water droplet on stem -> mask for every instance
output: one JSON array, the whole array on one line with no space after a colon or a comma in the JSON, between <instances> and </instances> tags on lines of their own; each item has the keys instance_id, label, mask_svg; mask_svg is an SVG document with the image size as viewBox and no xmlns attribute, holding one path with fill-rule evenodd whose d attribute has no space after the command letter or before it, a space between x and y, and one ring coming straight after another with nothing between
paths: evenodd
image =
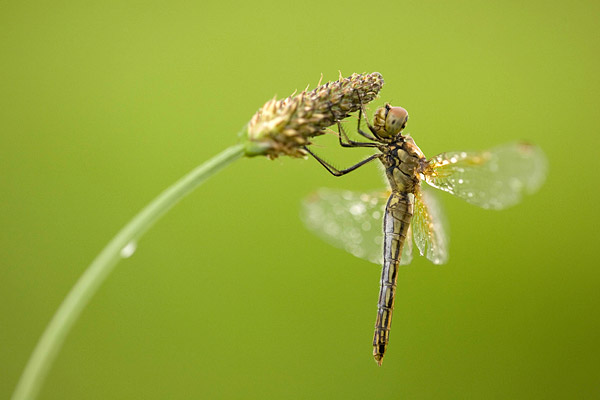
<instances>
[{"instance_id":1,"label":"water droplet on stem","mask_svg":"<svg viewBox=\"0 0 600 400\"><path fill-rule=\"evenodd\" d=\"M132 241L122 248L120 252L120 256L123 258L128 258L132 256L135 252L137 248L137 244L136 243Z\"/></svg>"}]
</instances>

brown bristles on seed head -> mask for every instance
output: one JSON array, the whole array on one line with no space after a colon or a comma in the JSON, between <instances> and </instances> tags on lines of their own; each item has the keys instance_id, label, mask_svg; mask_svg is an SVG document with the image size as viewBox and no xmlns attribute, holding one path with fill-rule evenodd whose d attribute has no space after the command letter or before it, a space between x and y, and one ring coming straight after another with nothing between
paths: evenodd
<instances>
[{"instance_id":1,"label":"brown bristles on seed head","mask_svg":"<svg viewBox=\"0 0 600 400\"><path fill-rule=\"evenodd\" d=\"M381 74L375 72L370 74L354 74L349 77L326 83L309 92L305 91L281 100L272 99L265 104L252 118L246 128L245 134L246 144L246 156L264 155L271 159L281 156L302 157L307 155L303 147L309 144L311 138L325 133L324 129L349 116L350 113L357 111L364 105L376 98L384 82Z\"/></svg>"}]
</instances>

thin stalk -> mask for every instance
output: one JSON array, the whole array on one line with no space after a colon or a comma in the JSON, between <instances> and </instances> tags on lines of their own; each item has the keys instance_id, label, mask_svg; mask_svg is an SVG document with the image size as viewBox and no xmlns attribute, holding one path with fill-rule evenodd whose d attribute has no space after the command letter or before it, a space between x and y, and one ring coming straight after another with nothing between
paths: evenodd
<instances>
[{"instance_id":1,"label":"thin stalk","mask_svg":"<svg viewBox=\"0 0 600 400\"><path fill-rule=\"evenodd\" d=\"M244 145L240 144L228 148L222 152L190 172L164 191L149 204L127 224L119 232L96 257L76 283L61 304L46 328L37 344L13 393L12 400L30 400L35 398L39 392L51 365L58 353L68 333L91 298L116 265L120 259L126 255L121 253L126 248L130 249L141 236L165 213L180 200L211 176L242 156L244 152Z\"/></svg>"}]
</instances>

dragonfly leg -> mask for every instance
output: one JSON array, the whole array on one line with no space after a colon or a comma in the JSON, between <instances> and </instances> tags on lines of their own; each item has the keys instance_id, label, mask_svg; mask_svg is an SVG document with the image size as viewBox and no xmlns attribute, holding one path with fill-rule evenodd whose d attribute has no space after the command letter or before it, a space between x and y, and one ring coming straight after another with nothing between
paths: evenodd
<instances>
[{"instance_id":1,"label":"dragonfly leg","mask_svg":"<svg viewBox=\"0 0 600 400\"><path fill-rule=\"evenodd\" d=\"M342 147L378 147L378 145L374 143L363 142L359 142L351 140L346 133L341 124L339 120L335 122L337 122L339 135L338 133L339 142ZM345 142L341 139L346 139L346 144Z\"/></svg>"},{"instance_id":2,"label":"dragonfly leg","mask_svg":"<svg viewBox=\"0 0 600 400\"><path fill-rule=\"evenodd\" d=\"M336 118L336 122L338 126L338 136L341 147L377 147L377 145L371 143L357 142L350 139L341 125L340 120ZM357 93L361 107L359 112L358 125L360 134L370 140L378 141L375 137L371 137L360 130L360 125L361 115L364 111L363 112L364 107L359 93ZM328 103L331 115L335 115L332 109L334 104L330 101ZM342 140L342 136L348 142L344 143ZM365 120L367 120L367 124L370 128L370 125L365 115Z\"/></svg>"},{"instance_id":3,"label":"dragonfly leg","mask_svg":"<svg viewBox=\"0 0 600 400\"><path fill-rule=\"evenodd\" d=\"M376 159L380 158L383 155L380 153L372 155L358 163L352 166L342 170L338 169L315 154L310 150L306 147L303 148L313 157L329 172L333 175L339 177L351 172L364 165Z\"/></svg>"},{"instance_id":4,"label":"dragonfly leg","mask_svg":"<svg viewBox=\"0 0 600 400\"><path fill-rule=\"evenodd\" d=\"M366 138L370 140L377 141L379 141L376 136L372 135L369 134L363 131L360 126L362 117L364 114L365 123L366 121L367 126L371 132L374 132L374 129L370 123L368 119L367 114L364 108L364 104L363 104L359 94L358 93L360 103L360 107L358 119L357 130L359 134Z\"/></svg>"}]
</instances>

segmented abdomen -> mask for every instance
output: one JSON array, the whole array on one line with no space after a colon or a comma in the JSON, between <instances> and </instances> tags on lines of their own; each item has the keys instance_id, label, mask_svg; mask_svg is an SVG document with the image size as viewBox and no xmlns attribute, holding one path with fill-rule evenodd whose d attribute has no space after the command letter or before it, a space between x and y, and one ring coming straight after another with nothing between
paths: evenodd
<instances>
[{"instance_id":1,"label":"segmented abdomen","mask_svg":"<svg viewBox=\"0 0 600 400\"><path fill-rule=\"evenodd\" d=\"M393 192L387 202L384 219L384 246L383 263L377 314L373 344L374 348L373 353L375 359L380 366L389 340L389 334L395 297L396 286L399 263L407 233L413 214L413 202L410 194L404 193L397 193Z\"/></svg>"}]
</instances>

